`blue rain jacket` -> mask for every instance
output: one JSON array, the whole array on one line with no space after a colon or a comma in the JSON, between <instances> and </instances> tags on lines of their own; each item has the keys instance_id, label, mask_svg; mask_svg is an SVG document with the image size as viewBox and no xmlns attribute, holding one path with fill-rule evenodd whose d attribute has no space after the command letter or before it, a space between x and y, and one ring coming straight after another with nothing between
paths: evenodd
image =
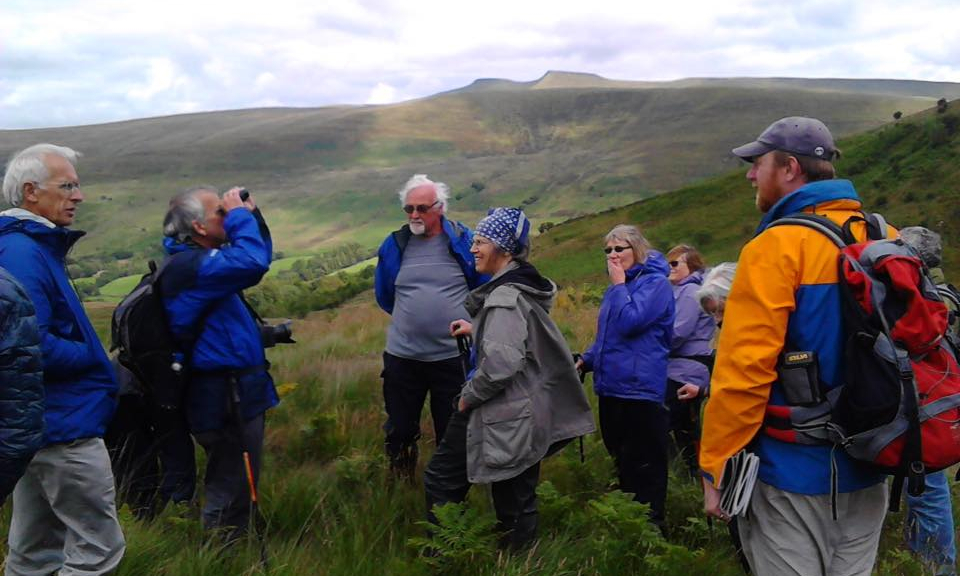
<instances>
[{"instance_id":1,"label":"blue rain jacket","mask_svg":"<svg viewBox=\"0 0 960 576\"><path fill-rule=\"evenodd\" d=\"M102 437L116 407L117 383L111 363L68 277L65 262L68 251L84 233L61 227L50 228L39 222L2 215L0 219L0 265L19 281L31 299L35 310L41 345L45 396L44 418L45 422L44 445L69 442L85 438Z\"/></svg>"},{"instance_id":2,"label":"blue rain jacket","mask_svg":"<svg viewBox=\"0 0 960 576\"><path fill-rule=\"evenodd\" d=\"M161 277L161 290L172 335L187 340L196 339L188 361L190 381L187 391L187 417L193 433L220 429L229 424L232 394L227 373L238 372L239 415L245 420L252 419L280 402L268 370L258 324L239 296L241 291L257 284L268 270L272 255L272 244L268 228L261 217L245 209L230 210L224 220L224 226L229 242L217 249L208 249L166 238L163 246L172 256Z\"/></svg>"},{"instance_id":3,"label":"blue rain jacket","mask_svg":"<svg viewBox=\"0 0 960 576\"><path fill-rule=\"evenodd\" d=\"M668 358L672 339L675 316L675 305L672 288L668 279L669 266L660 252L650 251L644 263L634 265L626 273L626 283L609 286L604 295L599 312L596 341L583 355L584 370L594 372L594 388L597 395L663 403L665 396Z\"/></svg>"}]
</instances>

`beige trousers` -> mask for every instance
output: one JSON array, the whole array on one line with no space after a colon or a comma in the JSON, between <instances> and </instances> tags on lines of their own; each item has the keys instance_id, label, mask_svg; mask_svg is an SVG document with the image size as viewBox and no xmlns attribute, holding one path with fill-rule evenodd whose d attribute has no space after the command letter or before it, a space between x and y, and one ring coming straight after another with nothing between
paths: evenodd
<instances>
[{"instance_id":1,"label":"beige trousers","mask_svg":"<svg viewBox=\"0 0 960 576\"><path fill-rule=\"evenodd\" d=\"M884 482L855 492L839 494L837 504L838 520L832 520L830 495L811 496L782 491L757 480L747 517L738 518L738 523L744 552L756 576L870 576L876 558L879 540L887 505L887 487Z\"/></svg>"}]
</instances>

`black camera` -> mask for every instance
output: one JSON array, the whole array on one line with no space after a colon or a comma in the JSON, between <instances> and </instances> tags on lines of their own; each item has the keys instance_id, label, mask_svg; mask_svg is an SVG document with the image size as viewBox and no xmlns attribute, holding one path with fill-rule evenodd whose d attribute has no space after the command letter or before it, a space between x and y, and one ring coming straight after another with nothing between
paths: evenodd
<instances>
[{"instance_id":1,"label":"black camera","mask_svg":"<svg viewBox=\"0 0 960 576\"><path fill-rule=\"evenodd\" d=\"M273 325L264 323L259 326L263 348L270 348L280 344L292 344L297 342L292 337L292 321L288 320L279 324Z\"/></svg>"}]
</instances>

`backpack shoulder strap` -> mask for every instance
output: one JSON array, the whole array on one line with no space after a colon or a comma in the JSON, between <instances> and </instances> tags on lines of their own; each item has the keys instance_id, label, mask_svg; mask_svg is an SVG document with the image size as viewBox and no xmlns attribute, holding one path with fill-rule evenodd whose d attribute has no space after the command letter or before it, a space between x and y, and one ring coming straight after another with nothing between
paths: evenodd
<instances>
[{"instance_id":1,"label":"backpack shoulder strap","mask_svg":"<svg viewBox=\"0 0 960 576\"><path fill-rule=\"evenodd\" d=\"M887 239L887 223L884 217L877 213L865 214L862 216L853 216L846 221L843 226L844 236L850 244L858 242L852 232L852 223L862 221L865 223L867 234L867 240L882 240Z\"/></svg>"},{"instance_id":2,"label":"backpack shoulder strap","mask_svg":"<svg viewBox=\"0 0 960 576\"><path fill-rule=\"evenodd\" d=\"M960 309L960 295L952 284L948 284L946 285L941 285L937 286L937 290L941 297L941 298L950 300L956 308Z\"/></svg>"},{"instance_id":3,"label":"backpack shoulder strap","mask_svg":"<svg viewBox=\"0 0 960 576\"><path fill-rule=\"evenodd\" d=\"M844 229L829 219L825 217L813 214L803 213L798 213L775 220L770 226L777 226L794 225L801 226L815 230L827 237L839 248L847 247L848 243L845 239L845 233Z\"/></svg>"}]
</instances>

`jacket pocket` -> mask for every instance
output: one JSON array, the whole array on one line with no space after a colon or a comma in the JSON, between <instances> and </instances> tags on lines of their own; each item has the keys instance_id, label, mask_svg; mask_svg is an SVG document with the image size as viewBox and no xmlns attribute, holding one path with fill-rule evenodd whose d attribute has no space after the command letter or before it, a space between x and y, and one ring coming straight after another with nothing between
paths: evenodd
<instances>
[{"instance_id":1,"label":"jacket pocket","mask_svg":"<svg viewBox=\"0 0 960 576\"><path fill-rule=\"evenodd\" d=\"M492 468L508 468L514 466L525 458L530 450L533 434L533 422L531 402L530 398L522 398L499 404L486 406L481 415L483 426L483 441L482 452L485 465Z\"/></svg>"}]
</instances>

